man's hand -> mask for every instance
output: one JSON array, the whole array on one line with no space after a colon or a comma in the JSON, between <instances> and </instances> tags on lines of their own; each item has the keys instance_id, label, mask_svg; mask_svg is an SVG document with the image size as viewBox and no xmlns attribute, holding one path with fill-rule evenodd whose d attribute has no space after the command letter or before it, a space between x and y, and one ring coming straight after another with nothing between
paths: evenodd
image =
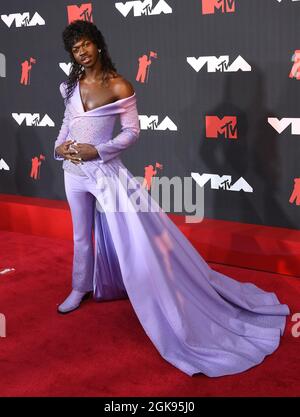
<instances>
[{"instance_id":1,"label":"man's hand","mask_svg":"<svg viewBox=\"0 0 300 417\"><path fill-rule=\"evenodd\" d=\"M72 148L77 150L78 152L76 155L77 158L81 158L80 160L84 161L88 161L99 157L98 151L97 150L93 145L82 143L76 143Z\"/></svg>"},{"instance_id":2,"label":"man's hand","mask_svg":"<svg viewBox=\"0 0 300 417\"><path fill-rule=\"evenodd\" d=\"M81 160L76 149L74 149L74 146L70 148L71 145L75 143L75 141L73 140L68 140L63 143L56 148L55 151L57 154L65 159L69 160L73 163L76 164L80 164Z\"/></svg>"}]
</instances>

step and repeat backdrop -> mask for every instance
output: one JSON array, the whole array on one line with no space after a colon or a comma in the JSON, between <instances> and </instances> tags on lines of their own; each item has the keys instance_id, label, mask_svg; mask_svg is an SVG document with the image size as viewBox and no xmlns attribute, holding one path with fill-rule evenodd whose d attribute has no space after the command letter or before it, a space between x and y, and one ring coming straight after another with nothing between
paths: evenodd
<instances>
[{"instance_id":1,"label":"step and repeat backdrop","mask_svg":"<svg viewBox=\"0 0 300 417\"><path fill-rule=\"evenodd\" d=\"M205 201L205 217L266 225L299 228L300 215L300 0L133 0L125 1L101 0L84 3L56 0L47 1L13 0L0 3L0 123L1 129L0 152L0 193L63 200L65 196L61 163L53 159L53 146L61 126L64 110L64 104L58 85L67 78L71 63L69 55L63 48L62 33L65 27L74 20L81 19L95 23L105 37L110 55L119 73L132 83L136 93L141 131L137 144L123 152L122 161L135 176L144 177L147 183L157 177L169 177L190 178L194 188L203 186ZM114 134L118 133L120 126L117 122Z\"/></svg>"}]
</instances>

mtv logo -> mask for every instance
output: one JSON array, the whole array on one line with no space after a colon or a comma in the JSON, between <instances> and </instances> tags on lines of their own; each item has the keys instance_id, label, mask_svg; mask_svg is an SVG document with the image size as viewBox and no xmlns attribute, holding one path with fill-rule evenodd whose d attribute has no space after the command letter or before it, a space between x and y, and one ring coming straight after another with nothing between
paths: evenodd
<instances>
[{"instance_id":1,"label":"mtv logo","mask_svg":"<svg viewBox=\"0 0 300 417\"><path fill-rule=\"evenodd\" d=\"M93 22L92 15L92 4L90 3L86 3L84 4L79 5L81 6L73 5L68 5L67 7L68 21L70 23L75 20L80 19L78 20L83 20L91 22Z\"/></svg>"},{"instance_id":2,"label":"mtv logo","mask_svg":"<svg viewBox=\"0 0 300 417\"><path fill-rule=\"evenodd\" d=\"M202 0L202 14L214 14L216 10L220 10L223 13L230 13L235 12L235 0Z\"/></svg>"},{"instance_id":3,"label":"mtv logo","mask_svg":"<svg viewBox=\"0 0 300 417\"><path fill-rule=\"evenodd\" d=\"M237 139L237 116L226 116L220 119L216 116L206 116L206 138L216 138L220 135L222 135L226 138L231 139Z\"/></svg>"}]
</instances>

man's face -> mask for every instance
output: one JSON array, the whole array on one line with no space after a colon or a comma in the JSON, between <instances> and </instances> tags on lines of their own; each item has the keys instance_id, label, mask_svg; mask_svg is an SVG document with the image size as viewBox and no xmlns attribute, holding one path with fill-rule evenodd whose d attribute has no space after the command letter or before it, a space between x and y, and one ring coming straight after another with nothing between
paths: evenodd
<instances>
[{"instance_id":1,"label":"man's face","mask_svg":"<svg viewBox=\"0 0 300 417\"><path fill-rule=\"evenodd\" d=\"M89 67L93 65L96 61L98 58L98 49L96 45L89 38L85 37L81 38L81 39L74 43L73 48L72 46L72 51L74 58L78 64L82 65L85 67Z\"/></svg>"}]
</instances>

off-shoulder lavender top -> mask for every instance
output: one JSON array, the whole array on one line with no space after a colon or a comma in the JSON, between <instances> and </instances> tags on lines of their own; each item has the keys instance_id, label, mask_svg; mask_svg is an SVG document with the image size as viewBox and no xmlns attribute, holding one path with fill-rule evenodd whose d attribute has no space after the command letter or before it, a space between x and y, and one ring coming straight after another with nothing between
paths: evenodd
<instances>
[{"instance_id":1,"label":"off-shoulder lavender top","mask_svg":"<svg viewBox=\"0 0 300 417\"><path fill-rule=\"evenodd\" d=\"M77 81L73 94L69 100L65 105L65 111L61 127L54 145L54 158L57 160L64 160L56 154L55 149L65 141L70 139L75 140L79 143L88 143L94 145L98 151L99 157L90 161L85 161L80 165L76 165L65 159L63 163L63 169L77 175L86 176L102 164L114 164L119 161L122 151L129 147L138 139L140 131L137 107L136 104L136 94L96 108L91 110L85 111L81 99L79 85ZM116 137L112 137L114 126L118 115L120 115L121 131ZM62 97L66 99L66 82L62 82L59 87Z\"/></svg>"}]
</instances>

